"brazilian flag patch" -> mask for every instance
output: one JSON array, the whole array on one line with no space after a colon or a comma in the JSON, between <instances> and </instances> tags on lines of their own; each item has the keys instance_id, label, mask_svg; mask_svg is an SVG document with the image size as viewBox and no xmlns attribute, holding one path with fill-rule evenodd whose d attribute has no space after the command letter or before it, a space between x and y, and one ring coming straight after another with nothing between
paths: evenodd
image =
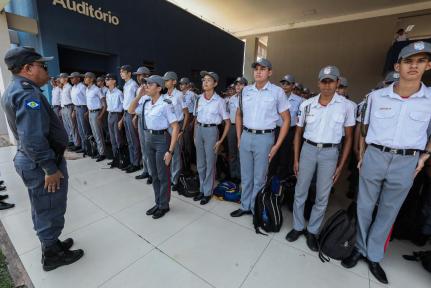
<instances>
[{"instance_id":1,"label":"brazilian flag patch","mask_svg":"<svg viewBox=\"0 0 431 288\"><path fill-rule=\"evenodd\" d=\"M41 104L39 100L35 99L28 99L30 100L25 100L25 105L26 109L33 110L40 110Z\"/></svg>"}]
</instances>

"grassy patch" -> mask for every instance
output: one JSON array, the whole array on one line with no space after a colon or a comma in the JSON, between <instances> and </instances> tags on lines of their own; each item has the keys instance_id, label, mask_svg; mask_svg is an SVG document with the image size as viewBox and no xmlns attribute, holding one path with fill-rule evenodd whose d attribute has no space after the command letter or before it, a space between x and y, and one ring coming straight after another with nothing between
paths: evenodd
<instances>
[{"instance_id":1,"label":"grassy patch","mask_svg":"<svg viewBox=\"0 0 431 288\"><path fill-rule=\"evenodd\" d=\"M11 278L8 271L5 257L4 256L0 249L0 288L13 288L14 286Z\"/></svg>"}]
</instances>

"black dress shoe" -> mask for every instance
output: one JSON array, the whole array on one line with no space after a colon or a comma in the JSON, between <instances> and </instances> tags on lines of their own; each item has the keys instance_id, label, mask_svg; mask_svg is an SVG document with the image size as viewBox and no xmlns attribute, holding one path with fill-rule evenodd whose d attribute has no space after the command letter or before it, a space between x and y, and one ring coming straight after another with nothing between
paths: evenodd
<instances>
[{"instance_id":1,"label":"black dress shoe","mask_svg":"<svg viewBox=\"0 0 431 288\"><path fill-rule=\"evenodd\" d=\"M158 209L158 206L156 205L150 209L146 211L146 215L151 216L149 215L153 215Z\"/></svg>"},{"instance_id":2,"label":"black dress shoe","mask_svg":"<svg viewBox=\"0 0 431 288\"><path fill-rule=\"evenodd\" d=\"M4 180L0 180L0 185L3 185L4 184Z\"/></svg>"},{"instance_id":3,"label":"black dress shoe","mask_svg":"<svg viewBox=\"0 0 431 288\"><path fill-rule=\"evenodd\" d=\"M378 262L373 262L368 259L367 260L368 266L370 271L378 281L384 284L388 284L388 281L386 275L384 271Z\"/></svg>"},{"instance_id":4,"label":"black dress shoe","mask_svg":"<svg viewBox=\"0 0 431 288\"><path fill-rule=\"evenodd\" d=\"M356 249L354 249L351 255L341 261L341 265L345 268L349 269L355 267L357 264L359 260L364 259L363 255Z\"/></svg>"},{"instance_id":5,"label":"black dress shoe","mask_svg":"<svg viewBox=\"0 0 431 288\"><path fill-rule=\"evenodd\" d=\"M104 155L100 155L96 160L96 162L100 162L106 159L106 156Z\"/></svg>"},{"instance_id":6,"label":"black dress shoe","mask_svg":"<svg viewBox=\"0 0 431 288\"><path fill-rule=\"evenodd\" d=\"M210 203L211 197L212 196L203 196L200 202L200 205L206 205L209 201Z\"/></svg>"},{"instance_id":7,"label":"black dress shoe","mask_svg":"<svg viewBox=\"0 0 431 288\"><path fill-rule=\"evenodd\" d=\"M240 217L244 215L249 215L253 213L250 211L246 211L239 209L236 210L230 213L230 216L233 217Z\"/></svg>"},{"instance_id":8,"label":"black dress shoe","mask_svg":"<svg viewBox=\"0 0 431 288\"><path fill-rule=\"evenodd\" d=\"M60 241L61 246L63 249L64 250L68 250L73 246L74 242L72 238L68 238L63 241Z\"/></svg>"},{"instance_id":9,"label":"black dress shoe","mask_svg":"<svg viewBox=\"0 0 431 288\"><path fill-rule=\"evenodd\" d=\"M195 201L199 201L203 199L204 195L203 193L200 193L192 199Z\"/></svg>"},{"instance_id":10,"label":"black dress shoe","mask_svg":"<svg viewBox=\"0 0 431 288\"><path fill-rule=\"evenodd\" d=\"M151 185L153 182L152 176L149 176L147 180L146 184Z\"/></svg>"},{"instance_id":11,"label":"black dress shoe","mask_svg":"<svg viewBox=\"0 0 431 288\"><path fill-rule=\"evenodd\" d=\"M2 201L8 198L9 197L6 193L5 195L0 195L0 201Z\"/></svg>"},{"instance_id":12,"label":"black dress shoe","mask_svg":"<svg viewBox=\"0 0 431 288\"><path fill-rule=\"evenodd\" d=\"M7 189L6 186L0 186L0 191L5 191Z\"/></svg>"},{"instance_id":13,"label":"black dress shoe","mask_svg":"<svg viewBox=\"0 0 431 288\"><path fill-rule=\"evenodd\" d=\"M130 164L126 166L119 168L124 171L125 171L131 168L132 167L134 166Z\"/></svg>"},{"instance_id":14,"label":"black dress shoe","mask_svg":"<svg viewBox=\"0 0 431 288\"><path fill-rule=\"evenodd\" d=\"M140 170L140 167L138 166L133 166L133 164L128 170L127 168L126 173L133 173Z\"/></svg>"},{"instance_id":15,"label":"black dress shoe","mask_svg":"<svg viewBox=\"0 0 431 288\"><path fill-rule=\"evenodd\" d=\"M164 216L169 210L169 208L165 209L157 209L157 210L152 216L153 219L158 219Z\"/></svg>"},{"instance_id":16,"label":"black dress shoe","mask_svg":"<svg viewBox=\"0 0 431 288\"><path fill-rule=\"evenodd\" d=\"M309 249L315 252L316 252L320 249L318 249L318 244L316 235L308 232L306 234L306 242Z\"/></svg>"},{"instance_id":17,"label":"black dress shoe","mask_svg":"<svg viewBox=\"0 0 431 288\"><path fill-rule=\"evenodd\" d=\"M178 191L178 189L177 184L171 183L171 191Z\"/></svg>"},{"instance_id":18,"label":"black dress shoe","mask_svg":"<svg viewBox=\"0 0 431 288\"><path fill-rule=\"evenodd\" d=\"M300 231L293 229L285 236L287 237L285 237L288 242L293 242L297 240L300 236L304 234L304 230Z\"/></svg>"},{"instance_id":19,"label":"black dress shoe","mask_svg":"<svg viewBox=\"0 0 431 288\"><path fill-rule=\"evenodd\" d=\"M4 210L9 209L15 207L15 204L8 203L1 201L0 202L0 210Z\"/></svg>"},{"instance_id":20,"label":"black dress shoe","mask_svg":"<svg viewBox=\"0 0 431 288\"><path fill-rule=\"evenodd\" d=\"M135 179L140 180L145 179L149 177L149 174L146 172L143 173L139 175L135 176Z\"/></svg>"}]
</instances>

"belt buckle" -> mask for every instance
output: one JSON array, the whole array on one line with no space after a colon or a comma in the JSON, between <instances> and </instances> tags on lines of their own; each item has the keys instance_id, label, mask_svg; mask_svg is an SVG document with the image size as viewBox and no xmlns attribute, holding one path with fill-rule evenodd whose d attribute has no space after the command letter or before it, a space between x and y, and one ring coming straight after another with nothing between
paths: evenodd
<instances>
[{"instance_id":1,"label":"belt buckle","mask_svg":"<svg viewBox=\"0 0 431 288\"><path fill-rule=\"evenodd\" d=\"M253 134L257 134L257 130L256 129L252 129L251 131Z\"/></svg>"},{"instance_id":2,"label":"belt buckle","mask_svg":"<svg viewBox=\"0 0 431 288\"><path fill-rule=\"evenodd\" d=\"M389 152L393 154L397 154L398 150L396 149L390 149Z\"/></svg>"},{"instance_id":3,"label":"belt buckle","mask_svg":"<svg viewBox=\"0 0 431 288\"><path fill-rule=\"evenodd\" d=\"M317 143L316 147L317 145L317 148L323 148L323 144L321 143Z\"/></svg>"}]
</instances>

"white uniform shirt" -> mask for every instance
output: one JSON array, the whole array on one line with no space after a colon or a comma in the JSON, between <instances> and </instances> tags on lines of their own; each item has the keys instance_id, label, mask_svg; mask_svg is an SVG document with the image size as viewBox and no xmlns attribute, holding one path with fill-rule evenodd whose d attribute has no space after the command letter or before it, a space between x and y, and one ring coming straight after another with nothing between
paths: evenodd
<instances>
[{"instance_id":1,"label":"white uniform shirt","mask_svg":"<svg viewBox=\"0 0 431 288\"><path fill-rule=\"evenodd\" d=\"M220 97L215 91L213 95L209 100L205 99L204 94L199 95L199 98L196 100L195 115L197 117L197 121L202 124L220 124L224 120L229 119L229 116L226 110L226 103L224 99Z\"/></svg>"},{"instance_id":2,"label":"white uniform shirt","mask_svg":"<svg viewBox=\"0 0 431 288\"><path fill-rule=\"evenodd\" d=\"M291 94L288 97L288 102L290 105L289 111L290 113L291 118L290 119L290 127L292 127L296 126L297 119L297 115L299 110L300 103L301 104L304 100L305 99L293 93L289 93ZM277 126L280 127L282 126L283 122L283 121L280 115L279 118L277 121Z\"/></svg>"},{"instance_id":3,"label":"white uniform shirt","mask_svg":"<svg viewBox=\"0 0 431 288\"><path fill-rule=\"evenodd\" d=\"M167 99L172 101L172 105L173 105L175 109L175 113L178 121L182 121L184 118L183 108L188 108L184 99L184 94L180 91L174 88L171 95L167 93L163 95L162 96Z\"/></svg>"},{"instance_id":4,"label":"white uniform shirt","mask_svg":"<svg viewBox=\"0 0 431 288\"><path fill-rule=\"evenodd\" d=\"M111 92L108 88L108 91L106 92L107 110L109 112L122 112L123 110L123 103L124 97L122 92L116 87L114 87Z\"/></svg>"},{"instance_id":5,"label":"white uniform shirt","mask_svg":"<svg viewBox=\"0 0 431 288\"><path fill-rule=\"evenodd\" d=\"M177 121L175 113L175 109L173 105L167 102L171 102L165 99L164 97L160 96L156 103L152 104L152 100L145 102L145 107L143 107L145 120L144 118L145 127L143 128L150 130L163 130L168 128L172 123ZM144 97L140 98L143 99Z\"/></svg>"},{"instance_id":6,"label":"white uniform shirt","mask_svg":"<svg viewBox=\"0 0 431 288\"><path fill-rule=\"evenodd\" d=\"M72 104L71 94L71 90L72 86L70 83L66 83L61 90L61 106L63 107L66 105Z\"/></svg>"},{"instance_id":7,"label":"white uniform shirt","mask_svg":"<svg viewBox=\"0 0 431 288\"><path fill-rule=\"evenodd\" d=\"M138 105L135 110L135 114L140 115L138 116L142 116L143 104L146 100L150 100L151 99L150 96L146 95L143 95L138 102Z\"/></svg>"},{"instance_id":8,"label":"white uniform shirt","mask_svg":"<svg viewBox=\"0 0 431 288\"><path fill-rule=\"evenodd\" d=\"M100 88L93 84L94 85L92 85L86 89L87 106L89 110L93 110L100 109L102 108L102 104L101 99L105 97L104 96Z\"/></svg>"},{"instance_id":9,"label":"white uniform shirt","mask_svg":"<svg viewBox=\"0 0 431 288\"><path fill-rule=\"evenodd\" d=\"M283 89L269 82L261 89L259 91L254 85L250 85L243 88L242 96L243 125L249 129L264 130L273 129L276 127L276 123L279 118L279 114L286 111L290 108L290 104L288 103L287 98Z\"/></svg>"},{"instance_id":10,"label":"white uniform shirt","mask_svg":"<svg viewBox=\"0 0 431 288\"><path fill-rule=\"evenodd\" d=\"M366 140L367 145L371 143L397 149L415 149L424 150L428 139L427 134L427 130L430 124L431 114L431 91L422 83L419 91L407 98L402 98L394 92L394 84L382 89L377 90L370 93L367 99L367 108L365 115L364 124L369 124Z\"/></svg>"},{"instance_id":11,"label":"white uniform shirt","mask_svg":"<svg viewBox=\"0 0 431 288\"><path fill-rule=\"evenodd\" d=\"M86 105L86 86L81 82L80 82L77 84L72 86L71 91L71 95L72 103L75 105L80 105L78 106L85 105Z\"/></svg>"},{"instance_id":12,"label":"white uniform shirt","mask_svg":"<svg viewBox=\"0 0 431 288\"><path fill-rule=\"evenodd\" d=\"M345 127L351 127L355 125L355 112L352 105L348 102L346 98L335 93L331 101L326 106L322 106L319 102L320 94L305 101L300 105L300 109L297 126L304 127L304 119L305 121L305 129L303 137L316 143L329 143L336 144L340 143L343 133Z\"/></svg>"},{"instance_id":13,"label":"white uniform shirt","mask_svg":"<svg viewBox=\"0 0 431 288\"><path fill-rule=\"evenodd\" d=\"M61 105L61 88L57 86L55 87L53 87L52 92L51 103L53 106L57 106Z\"/></svg>"},{"instance_id":14,"label":"white uniform shirt","mask_svg":"<svg viewBox=\"0 0 431 288\"><path fill-rule=\"evenodd\" d=\"M195 99L196 97L194 93L190 90L189 90L185 92L184 96L184 100L190 114L194 112Z\"/></svg>"},{"instance_id":15,"label":"white uniform shirt","mask_svg":"<svg viewBox=\"0 0 431 288\"><path fill-rule=\"evenodd\" d=\"M123 108L126 112L127 111L131 103L135 97L136 95L136 90L138 89L138 85L133 79L129 79L125 84L123 88L124 101L123 102Z\"/></svg>"},{"instance_id":16,"label":"white uniform shirt","mask_svg":"<svg viewBox=\"0 0 431 288\"><path fill-rule=\"evenodd\" d=\"M106 94L109 89L107 88L109 87L103 86L99 89L101 89L103 95L106 97Z\"/></svg>"},{"instance_id":17,"label":"white uniform shirt","mask_svg":"<svg viewBox=\"0 0 431 288\"><path fill-rule=\"evenodd\" d=\"M234 124L236 121L236 115L237 109L239 106L239 98L237 94L235 94L227 99L227 109L231 123Z\"/></svg>"}]
</instances>

